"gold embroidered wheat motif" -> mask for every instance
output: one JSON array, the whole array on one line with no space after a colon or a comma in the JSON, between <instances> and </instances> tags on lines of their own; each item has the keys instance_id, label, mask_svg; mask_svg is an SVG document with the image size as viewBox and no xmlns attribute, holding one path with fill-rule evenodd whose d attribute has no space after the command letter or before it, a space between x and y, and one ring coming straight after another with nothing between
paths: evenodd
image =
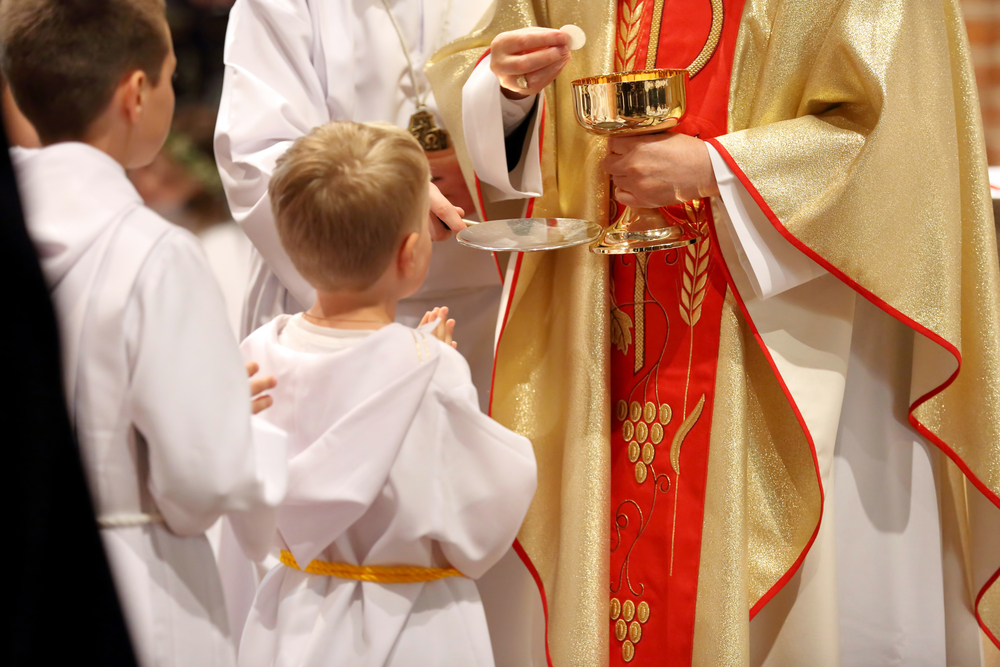
<instances>
[{"instance_id":1,"label":"gold embroidered wheat motif","mask_svg":"<svg viewBox=\"0 0 1000 667\"><path fill-rule=\"evenodd\" d=\"M631 71L636 69L636 58L639 42L639 34L644 7L644 0L624 0L620 5L619 27L616 39L616 52L615 71Z\"/></svg>"},{"instance_id":2,"label":"gold embroidered wheat motif","mask_svg":"<svg viewBox=\"0 0 1000 667\"><path fill-rule=\"evenodd\" d=\"M701 201L684 204L685 212L691 225L701 234L700 240L686 247L680 297L680 316L687 325L694 327L700 320L703 302L707 291L707 285L711 238L707 232L707 225Z\"/></svg>"}]
</instances>

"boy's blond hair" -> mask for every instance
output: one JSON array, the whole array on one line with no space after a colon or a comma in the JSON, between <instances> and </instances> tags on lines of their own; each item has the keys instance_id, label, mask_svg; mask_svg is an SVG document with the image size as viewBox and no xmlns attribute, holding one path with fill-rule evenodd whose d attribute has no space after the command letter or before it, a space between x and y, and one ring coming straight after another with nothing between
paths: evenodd
<instances>
[{"instance_id":1,"label":"boy's blond hair","mask_svg":"<svg viewBox=\"0 0 1000 667\"><path fill-rule=\"evenodd\" d=\"M419 230L427 215L429 165L423 150L415 139L403 129L383 123L334 122L317 128L297 141L278 161L269 186L272 208L281 242L299 273L318 290L364 289L370 286L383 274L405 235Z\"/></svg>"}]
</instances>

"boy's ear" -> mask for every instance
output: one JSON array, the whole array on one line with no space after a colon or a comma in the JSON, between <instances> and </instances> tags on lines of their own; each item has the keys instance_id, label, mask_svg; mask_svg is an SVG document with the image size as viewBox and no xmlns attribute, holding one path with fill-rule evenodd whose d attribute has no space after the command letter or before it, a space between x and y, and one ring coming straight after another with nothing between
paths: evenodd
<instances>
[{"instance_id":1,"label":"boy's ear","mask_svg":"<svg viewBox=\"0 0 1000 667\"><path fill-rule=\"evenodd\" d=\"M122 112L130 123L136 123L144 111L148 84L148 76L141 70L134 70L125 77L119 86L120 106Z\"/></svg>"},{"instance_id":2,"label":"boy's ear","mask_svg":"<svg viewBox=\"0 0 1000 667\"><path fill-rule=\"evenodd\" d=\"M398 259L398 268L400 276L404 278L410 278L414 273L416 266L416 247L420 236L417 232L412 232L404 238L399 250Z\"/></svg>"}]
</instances>

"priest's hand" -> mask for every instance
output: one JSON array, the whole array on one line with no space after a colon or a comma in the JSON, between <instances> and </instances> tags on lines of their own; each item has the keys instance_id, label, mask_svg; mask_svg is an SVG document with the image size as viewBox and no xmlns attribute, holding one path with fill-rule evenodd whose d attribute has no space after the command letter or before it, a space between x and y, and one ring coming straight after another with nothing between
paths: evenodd
<instances>
[{"instance_id":1,"label":"priest's hand","mask_svg":"<svg viewBox=\"0 0 1000 667\"><path fill-rule=\"evenodd\" d=\"M419 325L421 327L437 319L438 323L432 333L433 335L446 344L451 346L457 349L457 343L453 339L453 334L455 326L455 319L446 319L449 311L448 307L439 307L425 313Z\"/></svg>"},{"instance_id":2,"label":"priest's hand","mask_svg":"<svg viewBox=\"0 0 1000 667\"><path fill-rule=\"evenodd\" d=\"M250 389L252 413L257 414L270 407L273 403L272 397L268 395L261 395L266 391L275 388L277 384L276 379L272 376L254 377L259 371L259 365L253 361L245 364L246 371L250 379Z\"/></svg>"},{"instance_id":3,"label":"priest's hand","mask_svg":"<svg viewBox=\"0 0 1000 667\"><path fill-rule=\"evenodd\" d=\"M428 224L431 238L435 241L443 241L448 239L452 231L457 232L465 229L466 225L462 219L465 214L464 210L455 206L445 197L434 183L429 183L430 199L430 210Z\"/></svg>"},{"instance_id":4,"label":"priest's hand","mask_svg":"<svg viewBox=\"0 0 1000 667\"><path fill-rule=\"evenodd\" d=\"M454 147L447 149L426 153L431 169L432 181L444 197L454 206L462 210L464 215L475 211L475 205L463 174ZM465 226L456 229L452 227L452 231L458 231Z\"/></svg>"},{"instance_id":5,"label":"priest's hand","mask_svg":"<svg viewBox=\"0 0 1000 667\"><path fill-rule=\"evenodd\" d=\"M682 134L669 132L635 137L611 137L608 141L608 153L601 166L613 179L615 187L615 199L627 206L642 208L654 208L676 204L719 194L718 186L707 147L701 139Z\"/></svg>"},{"instance_id":6,"label":"priest's hand","mask_svg":"<svg viewBox=\"0 0 1000 667\"><path fill-rule=\"evenodd\" d=\"M502 33L495 37L491 45L491 69L498 78L504 95L511 99L521 99L540 92L553 81L570 60L569 35L556 29L532 27Z\"/></svg>"}]
</instances>

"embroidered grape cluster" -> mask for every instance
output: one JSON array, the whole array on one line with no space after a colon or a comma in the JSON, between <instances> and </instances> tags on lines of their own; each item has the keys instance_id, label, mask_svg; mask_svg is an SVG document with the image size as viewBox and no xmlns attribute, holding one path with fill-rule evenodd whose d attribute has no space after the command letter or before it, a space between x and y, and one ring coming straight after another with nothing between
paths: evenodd
<instances>
[{"instance_id":1,"label":"embroidered grape cluster","mask_svg":"<svg viewBox=\"0 0 1000 667\"><path fill-rule=\"evenodd\" d=\"M649 620L650 612L650 605L643 600L636 606L632 600L627 600L623 603L617 598L612 598L610 604L610 616L614 624L614 631L616 640L622 643L622 654L624 662L631 662L635 655L635 645L641 640L644 624Z\"/></svg>"},{"instance_id":2,"label":"embroidered grape cluster","mask_svg":"<svg viewBox=\"0 0 1000 667\"><path fill-rule=\"evenodd\" d=\"M660 444L664 437L664 429L672 419L672 410L668 404L661 404L658 409L654 402L648 401L643 405L634 400L629 405L623 400L619 400L616 407L616 416L623 421L622 430L623 439L628 443L628 460L635 465L635 478L638 484L643 484L649 475L649 468L656 455L656 446Z\"/></svg>"}]
</instances>

